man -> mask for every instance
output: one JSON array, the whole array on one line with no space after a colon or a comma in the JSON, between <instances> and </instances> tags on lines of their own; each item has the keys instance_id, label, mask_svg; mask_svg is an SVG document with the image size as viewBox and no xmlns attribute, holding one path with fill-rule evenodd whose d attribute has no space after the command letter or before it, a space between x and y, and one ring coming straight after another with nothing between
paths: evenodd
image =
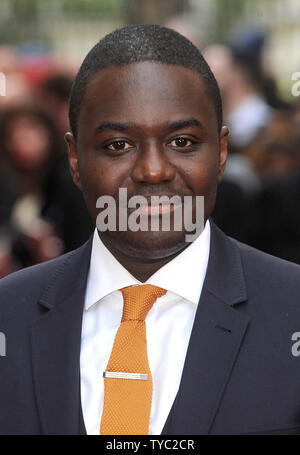
<instances>
[{"instance_id":1,"label":"man","mask_svg":"<svg viewBox=\"0 0 300 455\"><path fill-rule=\"evenodd\" d=\"M143 196L147 202L141 213L148 218L174 213L169 206L151 206L152 196L168 196L193 197L191 211L195 219L196 196L204 196L204 229L192 243L186 242L186 230L109 230L96 229L92 238L82 247L55 260L13 274L1 281L0 329L6 340L6 356L1 357L0 418L0 433L26 434L231 434L279 432L300 433L299 372L297 342L300 320L299 296L300 290L300 267L262 253L225 236L209 219L226 162L228 129L222 126L221 102L216 81L198 50L186 39L172 30L153 25L137 25L123 28L107 36L92 49L81 66L73 87L70 103L70 120L72 132L66 135L71 172L75 183L82 190L92 219L99 220L99 197L111 197L119 203L119 188L126 189L128 197Z\"/></svg>"}]
</instances>

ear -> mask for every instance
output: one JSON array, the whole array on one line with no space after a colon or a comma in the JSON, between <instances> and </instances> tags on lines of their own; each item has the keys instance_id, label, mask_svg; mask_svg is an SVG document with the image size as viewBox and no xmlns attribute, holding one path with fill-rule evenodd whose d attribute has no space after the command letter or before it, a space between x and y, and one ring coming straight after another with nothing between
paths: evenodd
<instances>
[{"instance_id":1,"label":"ear","mask_svg":"<svg viewBox=\"0 0 300 455\"><path fill-rule=\"evenodd\" d=\"M65 141L67 145L68 154L69 166L72 178L76 186L82 191L82 188L80 178L78 162L78 157L76 147L76 141L72 133L71 132L67 132L64 137Z\"/></svg>"},{"instance_id":2,"label":"ear","mask_svg":"<svg viewBox=\"0 0 300 455\"><path fill-rule=\"evenodd\" d=\"M220 183L222 179L224 172L228 155L228 143L229 129L225 126L223 126L221 130L219 144L219 163L218 178L218 182Z\"/></svg>"}]
</instances>

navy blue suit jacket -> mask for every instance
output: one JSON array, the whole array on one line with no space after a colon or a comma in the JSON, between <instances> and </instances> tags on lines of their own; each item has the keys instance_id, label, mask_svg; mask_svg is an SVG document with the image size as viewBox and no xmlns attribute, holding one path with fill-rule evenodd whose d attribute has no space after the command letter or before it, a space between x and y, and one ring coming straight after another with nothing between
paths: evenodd
<instances>
[{"instance_id":1,"label":"navy blue suit jacket","mask_svg":"<svg viewBox=\"0 0 300 455\"><path fill-rule=\"evenodd\" d=\"M300 434L300 358L292 354L292 334L300 331L300 267L296 265L265 254L225 236L212 222L211 247L208 268L191 335L179 389L162 433L171 435L194 434ZM0 357L0 434L86 434L82 412L80 393L80 350L83 307L92 241L91 239L80 248L56 259L12 274L0 281L0 331L6 335L6 356Z\"/></svg>"}]
</instances>

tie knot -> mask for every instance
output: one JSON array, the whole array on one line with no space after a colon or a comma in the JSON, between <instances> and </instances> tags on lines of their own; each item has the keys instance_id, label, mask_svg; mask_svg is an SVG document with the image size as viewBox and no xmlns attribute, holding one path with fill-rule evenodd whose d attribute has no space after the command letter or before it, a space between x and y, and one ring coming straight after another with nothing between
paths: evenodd
<instances>
[{"instance_id":1,"label":"tie knot","mask_svg":"<svg viewBox=\"0 0 300 455\"><path fill-rule=\"evenodd\" d=\"M124 288L120 290L122 292L124 303L123 309L122 322L129 320L145 320L146 317L149 311L157 299L166 293L166 290L149 284L145 284L147 285L129 286Z\"/></svg>"}]
</instances>

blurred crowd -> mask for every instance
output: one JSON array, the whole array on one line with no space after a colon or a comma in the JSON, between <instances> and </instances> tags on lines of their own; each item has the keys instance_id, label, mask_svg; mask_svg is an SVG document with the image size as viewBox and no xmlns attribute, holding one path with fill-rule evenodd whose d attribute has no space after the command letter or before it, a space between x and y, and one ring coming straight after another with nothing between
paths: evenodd
<instances>
[{"instance_id":1,"label":"blurred crowd","mask_svg":"<svg viewBox=\"0 0 300 455\"><path fill-rule=\"evenodd\" d=\"M82 195L73 183L69 172L63 135L68 129L68 101L73 79L77 69L44 52L22 54L10 46L1 46L0 51L1 72L5 74L7 96L0 96L0 276L4 276L18 269L48 260L77 247L85 241L94 229L86 209ZM224 123L230 128L230 153L224 179L220 186L213 218L227 234L269 253L300 264L300 215L298 209L300 198L300 103L296 100L292 103L285 102L277 95L276 82L263 57L266 36L261 32L250 30L242 33L227 44L215 44L201 49L215 75L221 90L224 112Z\"/></svg>"},{"instance_id":2,"label":"blurred crowd","mask_svg":"<svg viewBox=\"0 0 300 455\"><path fill-rule=\"evenodd\" d=\"M264 32L253 29L245 30L236 33L228 45L210 45L204 51L204 55L211 67L219 84L222 96L224 112L224 123L229 127L230 133L229 149L230 153L226 168L224 180L220 186L214 217L218 225L229 235L273 255L295 262L300 264L300 217L298 206L300 199L300 104L297 98L291 103L282 100L278 95L276 80L271 73L264 50L267 36Z\"/></svg>"},{"instance_id":3,"label":"blurred crowd","mask_svg":"<svg viewBox=\"0 0 300 455\"><path fill-rule=\"evenodd\" d=\"M69 130L68 113L68 102L71 88L77 68L42 52L18 53L15 49L6 46L0 48L1 71L6 75L6 96L0 97L0 243L0 276L4 276L18 269L54 258L81 245L88 237L94 228L85 206L81 193L73 183L69 171L64 138L64 133Z\"/></svg>"}]
</instances>

